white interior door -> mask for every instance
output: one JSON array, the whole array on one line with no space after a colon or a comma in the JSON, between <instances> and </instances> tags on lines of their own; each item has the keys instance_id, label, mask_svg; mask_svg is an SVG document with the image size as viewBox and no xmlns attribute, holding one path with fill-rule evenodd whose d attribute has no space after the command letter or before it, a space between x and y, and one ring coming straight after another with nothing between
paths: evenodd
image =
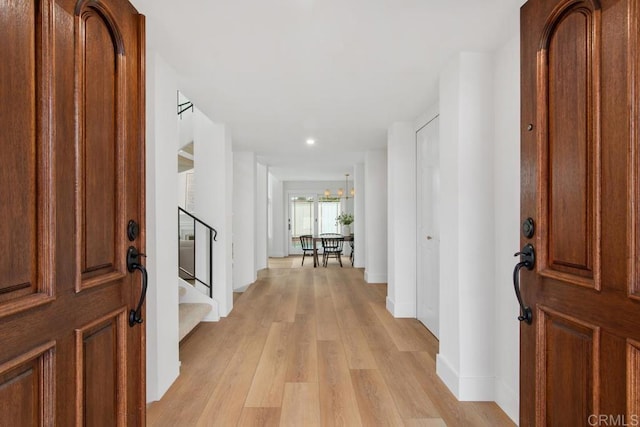
<instances>
[{"instance_id":1,"label":"white interior door","mask_svg":"<svg viewBox=\"0 0 640 427\"><path fill-rule=\"evenodd\" d=\"M439 222L437 211L439 195L439 121L437 117L417 132L416 136L417 150L417 207L418 230L417 243L418 252L417 275L417 317L435 336L439 338L439 281L440 239Z\"/></svg>"}]
</instances>

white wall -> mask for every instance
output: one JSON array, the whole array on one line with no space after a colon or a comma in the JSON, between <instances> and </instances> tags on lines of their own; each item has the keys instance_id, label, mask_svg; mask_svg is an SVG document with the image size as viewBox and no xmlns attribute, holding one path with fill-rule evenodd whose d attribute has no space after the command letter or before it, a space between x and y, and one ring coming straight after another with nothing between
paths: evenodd
<instances>
[{"instance_id":1,"label":"white wall","mask_svg":"<svg viewBox=\"0 0 640 427\"><path fill-rule=\"evenodd\" d=\"M226 316L231 311L233 303L231 246L232 242L232 194L233 164L230 134L225 125L214 123L196 108L194 115L194 149L197 154L194 159L195 201L195 214L203 221L215 228L218 232L217 240L213 245L213 298L218 302L221 316Z\"/></svg>"},{"instance_id":2,"label":"white wall","mask_svg":"<svg viewBox=\"0 0 640 427\"><path fill-rule=\"evenodd\" d=\"M364 208L366 212L365 225L365 233L368 237L365 244L365 266L364 278L367 283L387 283L387 277L387 154L386 150L370 150L365 153L365 166L364 177L365 183Z\"/></svg>"},{"instance_id":3,"label":"white wall","mask_svg":"<svg viewBox=\"0 0 640 427\"><path fill-rule=\"evenodd\" d=\"M255 152L233 152L233 159L233 238L233 291L242 291L256 280L256 269L255 265L256 243L256 161Z\"/></svg>"},{"instance_id":4,"label":"white wall","mask_svg":"<svg viewBox=\"0 0 640 427\"><path fill-rule=\"evenodd\" d=\"M519 313L511 282L512 271L515 261L513 254L519 246L520 141L519 32L517 26L508 41L491 55L467 53L461 54L452 59L441 72L439 103L417 119L414 126L417 130L440 111L441 133L441 203L440 212L443 230L441 268L441 303L447 309L441 310L440 321L446 325L446 331L441 331L440 350L437 363L438 373L461 400L494 400L516 423L519 416L519 323L516 319ZM475 262L468 268L460 260L473 258L473 253L482 255L484 267ZM475 304L486 305L479 313Z\"/></svg>"},{"instance_id":5,"label":"white wall","mask_svg":"<svg viewBox=\"0 0 640 427\"><path fill-rule=\"evenodd\" d=\"M256 165L256 226L255 243L256 247L255 264L256 270L267 268L268 264L268 244L267 227L268 215L267 211L268 205L268 200L267 196L268 190L268 170L265 165L258 163Z\"/></svg>"},{"instance_id":6,"label":"white wall","mask_svg":"<svg viewBox=\"0 0 640 427\"><path fill-rule=\"evenodd\" d=\"M177 263L178 254L177 231L177 164L178 128L176 108L177 74L160 56L148 49L146 57L146 210L146 265L148 272L150 285L147 291L146 304L146 318L143 324L146 329L146 350L147 360L146 371L147 401L153 401L160 399L179 374Z\"/></svg>"},{"instance_id":7,"label":"white wall","mask_svg":"<svg viewBox=\"0 0 640 427\"><path fill-rule=\"evenodd\" d=\"M331 190L333 195L335 195L338 188L343 188L345 185L345 181L284 181L284 189L286 193L296 192L323 195L325 190L327 189ZM350 185L352 185L352 181L350 179Z\"/></svg>"},{"instance_id":8,"label":"white wall","mask_svg":"<svg viewBox=\"0 0 640 427\"><path fill-rule=\"evenodd\" d=\"M272 174L270 172L268 178L269 184L268 189L269 193L270 205L269 226L271 230L271 234L269 238L269 257L284 257L287 255L286 240L286 235L285 233L286 227L284 223L285 212L284 195L284 187L282 182Z\"/></svg>"},{"instance_id":9,"label":"white wall","mask_svg":"<svg viewBox=\"0 0 640 427\"><path fill-rule=\"evenodd\" d=\"M494 400L494 331L495 321L494 264L494 242L493 111L493 66L491 54L462 53L455 56L441 74L440 94L441 152L441 190L442 197L440 210L441 226L441 288L440 351L437 362L437 372L459 400Z\"/></svg>"},{"instance_id":10,"label":"white wall","mask_svg":"<svg viewBox=\"0 0 640 427\"><path fill-rule=\"evenodd\" d=\"M459 333L459 279L457 251L458 247L458 162L459 106L459 64L456 57L456 61L452 61L441 71L439 87L440 119L440 186L438 216L440 220L440 301L440 337L437 367L447 364L455 371L454 377L444 382L459 396L457 384L460 362Z\"/></svg>"},{"instance_id":11,"label":"white wall","mask_svg":"<svg viewBox=\"0 0 640 427\"><path fill-rule=\"evenodd\" d=\"M397 317L416 317L416 241L415 237L416 223L416 176L415 127L412 122L399 122L393 124L388 131L388 184L388 282L386 306L390 313Z\"/></svg>"},{"instance_id":12,"label":"white wall","mask_svg":"<svg viewBox=\"0 0 640 427\"><path fill-rule=\"evenodd\" d=\"M519 310L511 282L512 273L516 260L513 256L519 246L520 190L520 103L519 34L517 28L512 38L495 53L493 82L495 115L494 120L494 163L495 167L494 182L495 252L495 330L494 358L496 382L495 401L515 422L519 418L519 323L516 319L519 314Z\"/></svg>"},{"instance_id":13,"label":"white wall","mask_svg":"<svg viewBox=\"0 0 640 427\"><path fill-rule=\"evenodd\" d=\"M361 268L365 267L366 241L365 225L366 221L365 198L366 189L365 178L365 167L364 163L357 163L354 168L354 186L357 192L354 202L354 222L352 226L352 230L354 234L354 244L355 248L354 257L354 267Z\"/></svg>"}]
</instances>

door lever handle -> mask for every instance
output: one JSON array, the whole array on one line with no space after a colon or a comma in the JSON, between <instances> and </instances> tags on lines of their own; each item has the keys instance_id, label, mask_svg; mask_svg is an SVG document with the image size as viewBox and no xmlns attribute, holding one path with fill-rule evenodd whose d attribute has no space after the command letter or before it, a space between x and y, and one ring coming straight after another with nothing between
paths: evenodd
<instances>
[{"instance_id":1,"label":"door lever handle","mask_svg":"<svg viewBox=\"0 0 640 427\"><path fill-rule=\"evenodd\" d=\"M525 305L523 301L520 289L520 269L525 268L528 270L533 270L535 263L535 248L530 244L526 244L521 252L517 252L514 256L521 256L521 261L514 267L513 278L514 288L519 305L521 314L517 317L519 321L524 321L528 324L532 324L532 312L531 308Z\"/></svg>"},{"instance_id":2,"label":"door lever handle","mask_svg":"<svg viewBox=\"0 0 640 427\"><path fill-rule=\"evenodd\" d=\"M136 270L140 271L142 278L142 288L139 301L135 310L130 310L129 317L129 326L132 327L137 324L141 324L143 322L141 310L146 296L148 279L148 275L145 267L138 262L139 258L147 255L139 252L134 246L129 246L127 253L127 268L129 272L133 272Z\"/></svg>"}]
</instances>

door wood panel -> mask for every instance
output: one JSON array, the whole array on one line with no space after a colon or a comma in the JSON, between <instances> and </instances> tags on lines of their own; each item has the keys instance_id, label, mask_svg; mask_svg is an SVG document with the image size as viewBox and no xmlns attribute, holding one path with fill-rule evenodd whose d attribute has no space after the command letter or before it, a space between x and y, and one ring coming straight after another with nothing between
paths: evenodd
<instances>
[{"instance_id":1,"label":"door wood panel","mask_svg":"<svg viewBox=\"0 0 640 427\"><path fill-rule=\"evenodd\" d=\"M125 227L124 195L123 156L126 135L121 124L125 121L124 112L124 57L122 35L104 7L84 0L78 6L75 28L76 64L75 73L78 87L76 104L78 108L80 119L77 124L76 169L77 180L79 184L76 195L77 234L79 239L77 247L81 268L76 291L100 285L125 276L125 267L120 254L126 251L124 236L119 231Z\"/></svg>"},{"instance_id":2,"label":"door wood panel","mask_svg":"<svg viewBox=\"0 0 640 427\"><path fill-rule=\"evenodd\" d=\"M547 228L542 245L539 250L542 274L570 283L592 287L599 289L600 243L600 148L599 79L600 15L599 10L590 8L588 2L578 2L555 10L546 22L538 58L539 80L538 84L541 98L539 115L541 134L541 166L540 192L543 221Z\"/></svg>"},{"instance_id":3,"label":"door wood panel","mask_svg":"<svg viewBox=\"0 0 640 427\"><path fill-rule=\"evenodd\" d=\"M0 271L4 280L0 284L0 295L10 294L27 287L27 293L35 292L36 278L35 266L31 264L36 252L36 134L36 66L40 62L36 57L36 33L40 32L37 21L35 4L22 4L21 7L1 17L0 34L4 40L16 40L16 42L5 45L7 60L15 64L15 70L11 73L4 70L0 72L2 99L11 99L16 105L10 114L3 114L0 118L2 129L11 128L17 122L23 121L24 125L17 129L16 142L7 147L0 159L0 184L3 189L3 202L0 206L0 214L7 220L0 222L0 232L19 241L19 245L16 249L27 254L27 257L13 257L4 252L0 258ZM11 26L7 24L15 19L20 24Z\"/></svg>"},{"instance_id":4,"label":"door wood panel","mask_svg":"<svg viewBox=\"0 0 640 427\"><path fill-rule=\"evenodd\" d=\"M52 425L54 418L55 399L54 392L54 363L55 345L52 341L17 357L12 360L0 365L0 415L0 426L37 425Z\"/></svg>"},{"instance_id":5,"label":"door wood panel","mask_svg":"<svg viewBox=\"0 0 640 427\"><path fill-rule=\"evenodd\" d=\"M541 306L538 311L538 322L540 356L538 370L545 373L541 380L539 392L543 392L543 408L545 412L542 416L547 425L588 425L588 415L598 413L599 393L598 380L600 333L599 328L567 317ZM572 364L567 364L566 360L571 360Z\"/></svg>"},{"instance_id":6,"label":"door wood panel","mask_svg":"<svg viewBox=\"0 0 640 427\"><path fill-rule=\"evenodd\" d=\"M126 403L126 359L127 355L126 342L127 320L127 309L123 308L75 331L77 367L76 371L77 425L125 425Z\"/></svg>"},{"instance_id":7,"label":"door wood panel","mask_svg":"<svg viewBox=\"0 0 640 427\"><path fill-rule=\"evenodd\" d=\"M49 114L50 105L45 101L50 94L50 84L46 77L50 72L52 44L51 29L52 4L47 0L39 2L18 2L0 15L0 35L3 41L3 62L12 66L0 69L0 97L4 100L10 100L0 115L0 127L11 132L11 139L3 144L3 154L0 158L0 185L3 202L0 206L0 234L6 241L11 240L11 245L0 245L0 318L50 301L53 294L52 283L53 230L48 227L55 212L55 202L50 195L55 191L52 176L52 145L48 122L41 117Z\"/></svg>"},{"instance_id":8,"label":"door wood panel","mask_svg":"<svg viewBox=\"0 0 640 427\"><path fill-rule=\"evenodd\" d=\"M127 272L126 255L129 244L145 253L144 214L144 19L127 0L18 0L0 3L0 36L4 37L0 57L0 96L13 101L0 103L1 141L8 155L0 157L0 186L3 198L0 214L0 281L0 426L33 425L145 425L144 329L141 325L128 326L128 314L140 297L140 275ZM126 228L127 221L134 220L141 226L141 235L129 243Z\"/></svg>"},{"instance_id":9,"label":"door wood panel","mask_svg":"<svg viewBox=\"0 0 640 427\"><path fill-rule=\"evenodd\" d=\"M639 248L637 202L639 193L637 148L638 142L638 41L638 0L530 0L521 8L521 220L531 217L536 221L536 234L531 238L521 235L521 245L533 244L537 257L534 271L521 271L521 285L524 301L534 312L532 325L521 323L520 426L588 425L593 416L639 417L636 343L640 341L640 304L637 297L638 283L637 265Z\"/></svg>"},{"instance_id":10,"label":"door wood panel","mask_svg":"<svg viewBox=\"0 0 640 427\"><path fill-rule=\"evenodd\" d=\"M627 342L627 363L628 367L627 382L627 399L628 415L635 414L640 414L640 342L629 340Z\"/></svg>"}]
</instances>

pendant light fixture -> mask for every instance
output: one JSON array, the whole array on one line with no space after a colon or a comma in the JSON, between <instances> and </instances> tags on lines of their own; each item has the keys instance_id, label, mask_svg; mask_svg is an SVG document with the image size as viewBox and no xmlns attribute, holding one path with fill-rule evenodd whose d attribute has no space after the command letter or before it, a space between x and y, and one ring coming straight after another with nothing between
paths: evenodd
<instances>
[{"instance_id":1,"label":"pendant light fixture","mask_svg":"<svg viewBox=\"0 0 640 427\"><path fill-rule=\"evenodd\" d=\"M332 193L330 189L325 189L324 194L325 198L344 198L346 201L350 198L354 198L355 194L355 190L353 186L349 191L349 176L348 172L345 176L345 188L338 188L337 193L336 191L336 196L332 196Z\"/></svg>"}]
</instances>

